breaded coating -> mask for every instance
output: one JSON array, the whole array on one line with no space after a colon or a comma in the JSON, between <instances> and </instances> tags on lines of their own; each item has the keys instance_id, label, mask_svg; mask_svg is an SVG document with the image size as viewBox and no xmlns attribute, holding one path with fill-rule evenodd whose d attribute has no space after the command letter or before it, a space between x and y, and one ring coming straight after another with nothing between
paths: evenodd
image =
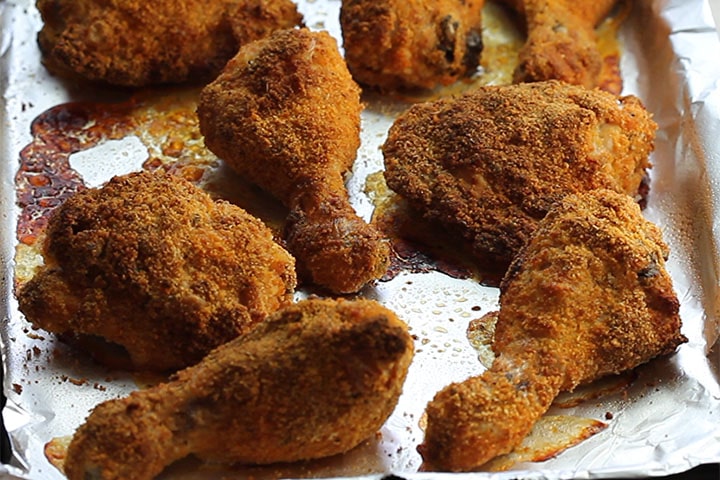
<instances>
[{"instance_id":1,"label":"breaded coating","mask_svg":"<svg viewBox=\"0 0 720 480\"><path fill-rule=\"evenodd\" d=\"M497 455L508 453L527 435L538 418L546 411L557 394L606 375L627 371L657 356L671 353L687 339L682 335L678 301L664 263L669 249L663 242L659 228L642 217L639 207L629 196L608 190L597 191L568 195L548 213L527 245L516 258L501 285L500 306L493 345L497 357L491 368L479 376L449 386L439 392L427 407L428 421L424 443L420 449L425 461L436 469L459 471L476 469Z\"/></svg>"},{"instance_id":2,"label":"breaded coating","mask_svg":"<svg viewBox=\"0 0 720 480\"><path fill-rule=\"evenodd\" d=\"M69 446L64 467L69 479L136 480L152 479L171 463L192 453L204 460L248 464L264 464L314 459L346 452L377 432L395 408L413 355L414 347L406 325L391 311L372 300L313 299L300 302L277 312L251 332L216 349L197 365L180 372L168 382L147 390L132 393L126 398L107 401L96 407L75 434Z\"/></svg>"},{"instance_id":3,"label":"breaded coating","mask_svg":"<svg viewBox=\"0 0 720 480\"><path fill-rule=\"evenodd\" d=\"M504 271L551 205L569 193L605 188L632 195L637 192L649 163L648 157L653 148L656 125L638 98L629 96L619 98L608 93L565 84L557 81L481 88L463 96L414 105L396 120L383 147L386 184L430 220L438 222L469 243L473 254L490 270Z\"/></svg>"},{"instance_id":4,"label":"breaded coating","mask_svg":"<svg viewBox=\"0 0 720 480\"><path fill-rule=\"evenodd\" d=\"M603 60L598 47L595 27L610 14L618 0L598 0L588 1L566 0L503 0L519 12L525 20L527 32L527 40L519 54L519 62L514 75L515 83L541 81L554 79L591 88L598 87Z\"/></svg>"},{"instance_id":5,"label":"breaded coating","mask_svg":"<svg viewBox=\"0 0 720 480\"><path fill-rule=\"evenodd\" d=\"M274 239L270 229L240 208L224 201L213 201L208 194L181 178L166 174L143 172L114 178L101 188L81 191L68 199L52 213L44 240L44 266L18 292L19 309L33 325L52 332L100 336L127 349L134 368L155 371L175 370L196 363L214 348L246 332L279 308L291 302L296 284L293 258Z\"/></svg>"},{"instance_id":6,"label":"breaded coating","mask_svg":"<svg viewBox=\"0 0 720 480\"><path fill-rule=\"evenodd\" d=\"M340 18L345 56L349 69L358 83L388 91L415 89L430 89L443 85L448 85L476 72L482 51L482 8L485 0L343 0L340 13Z\"/></svg>"},{"instance_id":7,"label":"breaded coating","mask_svg":"<svg viewBox=\"0 0 720 480\"><path fill-rule=\"evenodd\" d=\"M288 248L298 261L298 272L302 277L335 293L348 293L357 291L369 282L383 276L389 264L389 245L376 230L359 217L349 202L343 178L353 165L360 142L360 90L351 77L334 39L326 32L314 32L307 29L280 30L267 38L247 45L232 59L219 77L202 90L198 108L199 124L207 146L231 167L281 200L291 209L285 234Z\"/></svg>"},{"instance_id":8,"label":"breaded coating","mask_svg":"<svg viewBox=\"0 0 720 480\"><path fill-rule=\"evenodd\" d=\"M157 84L210 81L235 54L240 46L262 37L279 28L289 28L302 24L302 18L292 0L227 0L218 2L198 0L157 0L148 2L135 0L36 0L44 25L37 37L45 65L53 72L72 74L94 81L123 86L136 87Z\"/></svg>"}]
</instances>

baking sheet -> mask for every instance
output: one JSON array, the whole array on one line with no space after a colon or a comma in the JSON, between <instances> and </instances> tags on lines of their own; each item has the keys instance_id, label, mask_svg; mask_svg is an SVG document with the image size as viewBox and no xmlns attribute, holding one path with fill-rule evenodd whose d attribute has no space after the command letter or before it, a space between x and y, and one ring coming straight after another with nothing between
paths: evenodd
<instances>
[{"instance_id":1,"label":"baking sheet","mask_svg":"<svg viewBox=\"0 0 720 480\"><path fill-rule=\"evenodd\" d=\"M162 477L171 479L328 476L377 477L390 473L408 478L596 478L670 474L720 460L720 392L717 349L711 350L720 332L720 267L718 260L720 233L720 45L708 2L700 0L634 1L630 16L619 31L625 92L640 95L659 125L646 217L660 225L672 252L668 265L682 306L683 332L690 340L673 356L644 365L629 390L557 412L603 420L609 427L549 461L516 465L512 471L495 473L443 474L418 472L421 460L415 449L422 439L421 418L425 403L444 385L484 370L465 334L468 322L497 307L498 291L469 279L455 279L436 271L403 274L365 289L362 294L385 303L407 322L417 339L417 351L399 406L378 435L345 456L299 466L247 469L202 465L190 459L172 466ZM44 332L31 330L17 310L12 294L17 211L13 182L20 150L31 140L30 124L42 111L67 101L107 98L108 90L87 90L49 76L41 65L34 37L42 25L31 1L0 1L0 86L3 92L0 138L2 223L1 233L4 323L0 332L4 370L3 390L9 401L1 413L14 448L11 463L0 467L5 479L64 479L46 459L42 449L52 438L71 434L95 404L138 388L137 378L126 373L99 368ZM355 207L368 219L373 206L365 191L365 178L383 168L380 147L389 124L402 107L372 100L363 114L363 142L349 187ZM297 2L308 27L327 30L339 39L339 0L310 0ZM124 152L124 164L144 161L145 150L130 138L127 142L98 145L95 155ZM112 171L102 168L84 167L78 156L76 163L86 177L99 185Z\"/></svg>"}]
</instances>

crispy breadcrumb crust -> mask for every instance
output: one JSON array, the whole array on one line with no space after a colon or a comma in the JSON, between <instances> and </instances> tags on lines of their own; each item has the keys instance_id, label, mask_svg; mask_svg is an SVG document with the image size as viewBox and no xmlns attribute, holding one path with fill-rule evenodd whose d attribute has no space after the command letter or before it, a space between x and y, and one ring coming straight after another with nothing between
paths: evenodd
<instances>
[{"instance_id":1,"label":"crispy breadcrumb crust","mask_svg":"<svg viewBox=\"0 0 720 480\"><path fill-rule=\"evenodd\" d=\"M251 332L216 349L197 365L180 372L167 383L99 404L75 434L68 450L65 470L70 480L91 478L144 480L154 478L167 465L192 453L207 460L251 464L288 462L324 457L348 451L376 432L395 408L413 355L413 341L404 323L391 311L373 300L311 299L295 304L277 312Z\"/></svg>"},{"instance_id":2,"label":"crispy breadcrumb crust","mask_svg":"<svg viewBox=\"0 0 720 480\"><path fill-rule=\"evenodd\" d=\"M280 307L291 302L296 283L293 258L275 241L269 228L237 206L221 201L213 201L208 194L181 178L167 174L142 172L114 178L101 188L84 190L71 197L53 212L45 235L44 252L45 264L18 293L19 310L36 326L52 332L101 336L126 348L135 368L160 371L177 369L197 362L213 348L245 332Z\"/></svg>"},{"instance_id":3,"label":"crispy breadcrumb crust","mask_svg":"<svg viewBox=\"0 0 720 480\"><path fill-rule=\"evenodd\" d=\"M679 302L665 263L670 253L658 226L643 218L639 206L628 196L601 189L586 193L568 196L552 208L528 243L514 260L501 284L500 309L492 349L499 354L519 338L530 337L539 341L555 341L565 357L562 390L572 390L578 385L607 375L620 373L643 363L656 356L673 352L686 339L680 332ZM562 334L574 330L589 330L586 335L569 342Z\"/></svg>"},{"instance_id":4,"label":"crispy breadcrumb crust","mask_svg":"<svg viewBox=\"0 0 720 480\"><path fill-rule=\"evenodd\" d=\"M291 0L241 0L210 2L199 0L155 0L150 2L134 0L36 0L44 23L37 37L45 65L53 72L75 75L91 80L115 85L134 87L157 84L192 82L199 83L208 81L216 76L228 60L234 56L241 45L262 37L279 28L288 28L302 24L302 17Z\"/></svg>"},{"instance_id":5,"label":"crispy breadcrumb crust","mask_svg":"<svg viewBox=\"0 0 720 480\"><path fill-rule=\"evenodd\" d=\"M657 126L638 98L633 96L618 97L598 90L591 90L555 81L481 88L466 95L414 105L394 122L383 146L386 184L430 220L438 222L469 243L475 256L493 269L504 271L553 203L570 193L606 188L634 195L650 165L648 157L653 148Z\"/></svg>"},{"instance_id":6,"label":"crispy breadcrumb crust","mask_svg":"<svg viewBox=\"0 0 720 480\"><path fill-rule=\"evenodd\" d=\"M281 30L266 38L243 47L215 80L203 88L198 107L199 124L207 146L233 168L276 196L287 205L292 205L294 197L307 188L318 188L326 183L329 188L344 189L342 175L353 165L360 142L360 115L363 107L360 101L360 89L352 79L339 52L335 39L326 32L306 29Z\"/></svg>"}]
</instances>

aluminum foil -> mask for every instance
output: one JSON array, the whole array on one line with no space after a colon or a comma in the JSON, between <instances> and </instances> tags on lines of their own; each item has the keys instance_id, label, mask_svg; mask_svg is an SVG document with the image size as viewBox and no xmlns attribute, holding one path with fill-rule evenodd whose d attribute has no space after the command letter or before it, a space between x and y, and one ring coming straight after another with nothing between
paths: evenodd
<instances>
[{"instance_id":1,"label":"aluminum foil","mask_svg":"<svg viewBox=\"0 0 720 480\"><path fill-rule=\"evenodd\" d=\"M497 308L498 291L469 279L455 279L438 272L402 274L368 288L362 294L385 303L407 321L417 340L417 353L397 408L378 435L344 456L298 466L247 469L205 465L190 459L171 466L161 477L171 479L306 477L381 477L390 473L407 478L608 478L664 475L688 470L697 465L720 461L720 396L718 347L713 350L720 332L720 43L709 2L702 0L634 0L630 16L619 31L625 92L641 97L659 125L646 217L660 226L672 252L668 266L682 305L683 332L690 340L671 357L659 359L638 369L638 377L626 391L560 410L560 414L601 419L608 425L603 431L545 462L516 464L509 472L454 474L422 473L416 447L422 440L421 419L425 404L444 385L483 371L477 352L467 341L467 322ZM79 361L75 353L48 333L31 329L17 309L12 293L17 212L13 179L20 151L30 140L30 122L46 109L67 101L101 97L108 92L83 91L49 76L41 64L35 38L42 24L31 0L0 1L0 87L2 91L0 138L0 179L2 271L2 323L0 334L4 372L3 392L8 398L2 414L14 450L9 464L0 466L1 478L34 479L63 479L63 475L47 461L43 447L53 438L71 435L93 406L106 399L119 397L138 387L138 379L127 373L102 369L90 362ZM379 148L399 106L370 103L363 115L363 142L349 187L355 208L368 219L373 211L365 190L365 178L383 168ZM339 0L309 0L297 2L309 28L325 29L339 39ZM125 142L97 146L94 155L124 157L123 168L135 169L147 153L132 137ZM102 167L84 167L81 157L75 163L89 183L100 184L116 171Z\"/></svg>"}]
</instances>

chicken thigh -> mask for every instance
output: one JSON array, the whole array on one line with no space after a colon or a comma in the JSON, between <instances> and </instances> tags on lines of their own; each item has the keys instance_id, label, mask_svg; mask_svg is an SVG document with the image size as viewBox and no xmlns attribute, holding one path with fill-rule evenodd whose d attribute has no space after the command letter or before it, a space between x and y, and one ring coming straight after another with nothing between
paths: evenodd
<instances>
[{"instance_id":1,"label":"chicken thigh","mask_svg":"<svg viewBox=\"0 0 720 480\"><path fill-rule=\"evenodd\" d=\"M230 61L220 76L202 90L198 107L200 128L208 147L231 167L281 200L290 210L286 231L287 247L298 261L297 270L302 277L335 293L351 293L383 275L389 265L389 245L376 230L359 217L350 203L343 178L353 165L360 142L360 90L351 77L334 39L326 32L314 32L307 29L280 30L267 38L247 45Z\"/></svg>"},{"instance_id":2,"label":"chicken thigh","mask_svg":"<svg viewBox=\"0 0 720 480\"><path fill-rule=\"evenodd\" d=\"M228 60L237 53L239 46L262 37L279 28L289 28L302 23L302 18L292 0L233 0L217 2L198 0L155 0L150 2L134 0L36 0L44 23L38 37L45 65L53 72L74 74L95 81L116 85L135 87L157 84L208 81L216 76Z\"/></svg>"},{"instance_id":3,"label":"chicken thigh","mask_svg":"<svg viewBox=\"0 0 720 480\"><path fill-rule=\"evenodd\" d=\"M191 454L207 460L248 464L263 464L314 459L348 451L375 433L395 408L413 353L413 342L405 324L391 311L371 300L346 300L312 299L300 302L277 312L251 332L216 349L197 365L180 372L167 383L99 404L76 432L69 446L64 467L69 480L144 480L153 478L172 462Z\"/></svg>"},{"instance_id":4,"label":"chicken thigh","mask_svg":"<svg viewBox=\"0 0 720 480\"><path fill-rule=\"evenodd\" d=\"M607 375L629 370L657 356L671 353L686 340L680 331L679 303L665 265L668 249L657 226L644 219L637 204L627 195L603 189L567 196L549 212L511 266L501 285L500 306L493 345L497 360L482 375L447 386L427 405L428 422L424 442L419 448L426 463L435 469L460 471L476 469L497 455L508 453L525 437L559 392Z\"/></svg>"},{"instance_id":5,"label":"chicken thigh","mask_svg":"<svg viewBox=\"0 0 720 480\"><path fill-rule=\"evenodd\" d=\"M142 172L114 178L101 188L84 190L69 198L52 213L44 240L44 265L18 292L19 309L33 325L60 334L97 336L124 347L136 369L159 371L175 370L196 363L212 349L246 332L272 312L291 302L296 284L294 260L274 239L269 228L240 208L227 202L213 201L208 194L184 179L167 174Z\"/></svg>"},{"instance_id":6,"label":"chicken thigh","mask_svg":"<svg viewBox=\"0 0 720 480\"><path fill-rule=\"evenodd\" d=\"M653 148L656 125L637 97L629 96L619 98L608 93L553 81L494 87L482 87L463 96L414 105L395 121L384 144L385 176L388 186L428 219L441 225L468 243L473 254L488 271L503 272L552 204L569 193L605 188L635 196L650 163L648 157Z\"/></svg>"}]
</instances>

